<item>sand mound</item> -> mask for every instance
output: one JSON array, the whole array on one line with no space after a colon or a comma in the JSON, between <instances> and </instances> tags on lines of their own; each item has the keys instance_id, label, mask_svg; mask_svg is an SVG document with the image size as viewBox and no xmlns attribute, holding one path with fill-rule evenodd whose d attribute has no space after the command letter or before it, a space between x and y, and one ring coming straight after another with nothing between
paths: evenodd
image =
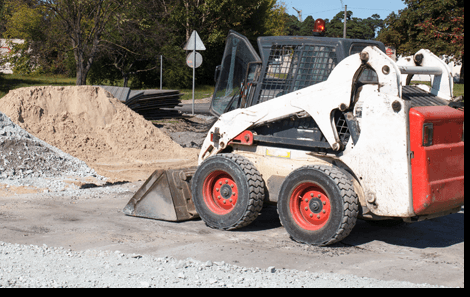
<instances>
[{"instance_id":1,"label":"sand mound","mask_svg":"<svg viewBox=\"0 0 470 297\"><path fill-rule=\"evenodd\" d=\"M0 110L12 120L30 133L69 154L85 162L99 173L105 176L126 179L124 171L131 171L137 168L150 167L144 175L159 166L152 166L162 160L184 163L194 163L197 159L197 150L183 148L174 142L150 122L128 108L109 93L98 87L85 86L81 87L33 87L14 90L0 100ZM103 167L107 167L106 172L99 172ZM117 176L110 176L112 172L116 172ZM112 169L118 165L122 167ZM126 180L136 179L130 177Z\"/></svg>"}]
</instances>

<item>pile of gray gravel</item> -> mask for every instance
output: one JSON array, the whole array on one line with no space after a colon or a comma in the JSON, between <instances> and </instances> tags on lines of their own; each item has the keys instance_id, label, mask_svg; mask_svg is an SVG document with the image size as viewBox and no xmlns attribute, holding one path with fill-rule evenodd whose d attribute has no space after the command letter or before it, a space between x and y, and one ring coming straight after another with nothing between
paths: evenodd
<instances>
[{"instance_id":1,"label":"pile of gray gravel","mask_svg":"<svg viewBox=\"0 0 470 297\"><path fill-rule=\"evenodd\" d=\"M266 269L242 267L221 262L202 262L191 259L180 260L170 257L159 258L145 255L132 255L124 254L118 251L94 251L90 250L79 252L55 247L12 244L0 242L0 288L22 288L26 287L43 288L57 287L68 288L83 287L90 288L116 288L123 287L127 288L170 287L216 288L231 287L245 288L250 287L277 288L281 287L304 288L342 288L349 287L358 288L362 287L375 288L423 288L438 287L425 284L414 284L406 282L392 281L384 281L368 278L337 274L304 272L295 270L279 269L272 267Z\"/></svg>"},{"instance_id":2,"label":"pile of gray gravel","mask_svg":"<svg viewBox=\"0 0 470 297\"><path fill-rule=\"evenodd\" d=\"M43 180L58 177L74 176L79 178L92 177L102 179L95 171L87 166L84 162L65 153L57 148L52 146L30 134L26 131L11 121L7 116L0 112L0 183L5 183L17 186L37 186L43 188L51 187L60 190L61 186L54 186L54 182ZM41 182L45 184L37 184Z\"/></svg>"}]
</instances>

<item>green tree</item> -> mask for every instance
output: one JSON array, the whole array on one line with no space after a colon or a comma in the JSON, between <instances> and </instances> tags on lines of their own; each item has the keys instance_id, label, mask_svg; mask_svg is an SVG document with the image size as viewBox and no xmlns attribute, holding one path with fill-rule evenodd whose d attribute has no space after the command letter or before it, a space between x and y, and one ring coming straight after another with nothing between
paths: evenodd
<instances>
[{"instance_id":1,"label":"green tree","mask_svg":"<svg viewBox=\"0 0 470 297\"><path fill-rule=\"evenodd\" d=\"M5 31L5 21L6 23L5 16L6 16L5 11L5 0L0 0L0 36L3 36L3 32Z\"/></svg>"},{"instance_id":2,"label":"green tree","mask_svg":"<svg viewBox=\"0 0 470 297\"><path fill-rule=\"evenodd\" d=\"M285 2L277 2L269 12L266 22L266 30L265 35L270 36L283 36L287 35L286 27L288 20L287 8Z\"/></svg>"},{"instance_id":3,"label":"green tree","mask_svg":"<svg viewBox=\"0 0 470 297\"><path fill-rule=\"evenodd\" d=\"M168 9L173 9L168 21L175 30L170 42L173 51L166 57L172 59L168 61L174 66L180 65L184 68L171 71L173 75L177 72L182 74L187 72L191 78L192 70L183 64L186 54L182 48L185 43L189 38L193 30L197 30L206 47L206 51L202 52L204 62L201 67L196 70L198 83L213 84L213 72L215 68L221 61L225 45L225 40L229 30L234 30L246 36L256 48L256 39L260 36L284 31L274 23L273 18L282 13L282 4L277 4L276 0L197 0L178 0L167 5Z\"/></svg>"},{"instance_id":4,"label":"green tree","mask_svg":"<svg viewBox=\"0 0 470 297\"><path fill-rule=\"evenodd\" d=\"M378 39L388 45L393 45L397 50L397 54L410 55L415 53L420 49L425 48L430 50L437 55L454 55L455 58L464 60L464 0L404 0L407 7L398 14L392 13L385 21L385 27L381 32Z\"/></svg>"},{"instance_id":5,"label":"green tree","mask_svg":"<svg viewBox=\"0 0 470 297\"><path fill-rule=\"evenodd\" d=\"M4 58L4 62L12 63L14 72L24 74L30 74L41 70L39 60L39 56L34 56L32 49L33 46L44 39L43 28L43 17L40 7L34 7L30 2L29 4L25 1L7 1L5 4L4 27L3 37L8 40L13 39L22 39L26 41L21 44L10 42L9 46L13 50Z\"/></svg>"},{"instance_id":6,"label":"green tree","mask_svg":"<svg viewBox=\"0 0 470 297\"><path fill-rule=\"evenodd\" d=\"M462 60L462 67L460 76L460 80L464 81L464 30L465 26L464 21L464 8L463 3L457 3L454 9L447 10L442 14L436 18L430 18L426 20L421 24L416 25L423 29L426 34L440 41L445 41L447 46L447 52L449 52L453 55Z\"/></svg>"},{"instance_id":7,"label":"green tree","mask_svg":"<svg viewBox=\"0 0 470 297\"><path fill-rule=\"evenodd\" d=\"M311 16L309 16L302 22L299 21L298 17L297 17L293 15L287 15L286 13L285 18L286 19L285 26L285 35L292 36L312 36L313 31L315 23L315 19Z\"/></svg>"},{"instance_id":8,"label":"green tree","mask_svg":"<svg viewBox=\"0 0 470 297\"><path fill-rule=\"evenodd\" d=\"M301 23L297 17L292 15L289 15L287 18L286 27L286 31L288 36L298 36L300 35L301 27Z\"/></svg>"},{"instance_id":9,"label":"green tree","mask_svg":"<svg viewBox=\"0 0 470 297\"><path fill-rule=\"evenodd\" d=\"M383 20L381 20L379 15L375 14L373 16L366 19L355 18L352 11L347 11L347 38L358 39L362 39L367 40L374 39L377 31L383 27ZM331 21L327 20L326 27L326 36L331 37L342 38L344 35L344 12L339 12Z\"/></svg>"},{"instance_id":10,"label":"green tree","mask_svg":"<svg viewBox=\"0 0 470 297\"><path fill-rule=\"evenodd\" d=\"M315 24L315 20L312 16L308 16L301 24L300 29L299 36L311 36L313 35L313 31Z\"/></svg>"},{"instance_id":11,"label":"green tree","mask_svg":"<svg viewBox=\"0 0 470 297\"><path fill-rule=\"evenodd\" d=\"M463 30L464 29L463 20L464 0L404 0L407 7L398 14L392 13L385 21L385 27L380 34L378 39L386 44L395 46L397 49L397 53L406 55L413 54L417 51L423 48L429 49L438 55L444 54L460 56L463 55L463 45L464 41ZM449 42L449 38L453 33L456 38L455 43Z\"/></svg>"},{"instance_id":12,"label":"green tree","mask_svg":"<svg viewBox=\"0 0 470 297\"><path fill-rule=\"evenodd\" d=\"M162 48L168 40L171 29L160 21L169 16L169 12L165 12L161 1L138 0L134 0L129 2L124 2L121 12L111 19L105 32L102 41L102 49L100 55L101 60L98 67L93 68L93 72L94 84L99 76L102 80L114 71L102 71L104 65L115 68L119 74L120 78L124 78L124 86L127 87L130 77L141 73L145 73L143 77L148 76L152 76L151 72L160 67L160 61L159 56L163 54ZM115 77L107 77L110 81ZM101 72L101 77L97 74Z\"/></svg>"},{"instance_id":13,"label":"green tree","mask_svg":"<svg viewBox=\"0 0 470 297\"><path fill-rule=\"evenodd\" d=\"M31 40L37 40L41 38L42 34L42 15L40 9L31 7L23 3L18 4L20 5L14 5L16 6L12 12L12 14L6 17L7 26L5 31L3 35L6 38L15 38Z\"/></svg>"},{"instance_id":14,"label":"green tree","mask_svg":"<svg viewBox=\"0 0 470 297\"><path fill-rule=\"evenodd\" d=\"M365 24L370 28L371 28L374 33L374 39L380 31L384 28L384 21L385 20L381 19L381 16L377 14L373 14L372 16L364 20Z\"/></svg>"},{"instance_id":15,"label":"green tree","mask_svg":"<svg viewBox=\"0 0 470 297\"><path fill-rule=\"evenodd\" d=\"M384 27L377 38L380 41L389 46L394 46L397 50L397 54L401 54L403 49L400 47L403 43L405 26L404 27L404 22L400 20L400 15L393 12L384 20Z\"/></svg>"},{"instance_id":16,"label":"green tree","mask_svg":"<svg viewBox=\"0 0 470 297\"><path fill-rule=\"evenodd\" d=\"M9 3L26 4L22 9L11 9L6 13L2 9L2 15L7 15L11 21L7 24L10 35L25 36L29 44L28 51L35 64L40 65L43 72L65 73L74 74L77 79L77 85L85 84L88 74L93 81L115 81L123 77L127 80L147 85L159 75L154 69L159 55L164 55L164 81L167 86L178 87L189 87L191 82L192 71L185 63L185 53L183 46L193 30L198 31L208 50L201 52L204 58L204 63L197 71L198 83L212 84L214 67L219 64L225 47L225 40L229 30L235 30L248 37L252 44L257 47L256 38L265 35L287 35L286 24L288 20L285 3L274 0L130 0L0 0ZM28 13L33 13L35 17L26 17ZM21 18L11 18L15 14ZM38 29L37 33L31 30Z\"/></svg>"},{"instance_id":17,"label":"green tree","mask_svg":"<svg viewBox=\"0 0 470 297\"><path fill-rule=\"evenodd\" d=\"M58 19L62 27L62 32L66 34L71 41L72 49L76 64L76 85L86 85L86 78L99 52L104 31L109 22L123 6L123 1L117 0L82 0L78 1L72 0L43 0L42 3L48 10L48 12Z\"/></svg>"},{"instance_id":18,"label":"green tree","mask_svg":"<svg viewBox=\"0 0 470 297\"><path fill-rule=\"evenodd\" d=\"M220 42L220 40L225 40L226 34L229 29L236 30L250 38L256 36L256 37L265 34L270 29L268 19L274 16L273 10L280 9L277 5L277 0L236 0L179 0L172 4L166 5L167 9L173 8L171 20L179 28L183 29L184 37L186 41L190 36L193 30L197 30L201 34L206 35L208 43Z\"/></svg>"}]
</instances>

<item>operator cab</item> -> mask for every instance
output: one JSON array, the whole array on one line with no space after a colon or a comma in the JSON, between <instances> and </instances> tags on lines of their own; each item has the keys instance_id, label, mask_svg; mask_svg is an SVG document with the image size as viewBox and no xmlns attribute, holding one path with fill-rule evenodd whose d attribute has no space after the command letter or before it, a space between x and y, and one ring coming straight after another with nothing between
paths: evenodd
<instances>
[{"instance_id":1,"label":"operator cab","mask_svg":"<svg viewBox=\"0 0 470 297\"><path fill-rule=\"evenodd\" d=\"M212 102L211 109L213 113L219 116L231 109L235 109L240 107L241 91L247 80L254 79L253 73L246 75L250 65L256 65L262 61L247 38L233 31L231 31L227 39L225 50L222 63L217 69L218 77L215 91Z\"/></svg>"},{"instance_id":2,"label":"operator cab","mask_svg":"<svg viewBox=\"0 0 470 297\"><path fill-rule=\"evenodd\" d=\"M359 53L368 46L376 46L385 53L385 46L380 42L369 40L330 38L315 36L298 37L286 36L262 37L258 38L259 55L246 37L234 31L230 31L226 44L221 66L217 67L216 76L217 82L211 106L211 111L216 117L235 109L249 107L316 84L327 80L333 70L342 60L351 55ZM367 83L375 82L377 78L373 70L365 70L358 80Z\"/></svg>"}]
</instances>

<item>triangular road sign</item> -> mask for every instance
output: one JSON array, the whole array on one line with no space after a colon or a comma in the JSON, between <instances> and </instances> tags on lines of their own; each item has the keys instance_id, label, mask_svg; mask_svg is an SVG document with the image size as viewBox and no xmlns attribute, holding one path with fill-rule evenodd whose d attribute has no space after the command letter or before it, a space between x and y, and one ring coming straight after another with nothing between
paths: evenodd
<instances>
[{"instance_id":1,"label":"triangular road sign","mask_svg":"<svg viewBox=\"0 0 470 297\"><path fill-rule=\"evenodd\" d=\"M193 32L190 38L186 44L184 48L184 50L191 51L195 50L199 51L203 51L207 49L206 48L198 34L197 31L193 31ZM196 44L196 48L194 48L195 46Z\"/></svg>"}]
</instances>

